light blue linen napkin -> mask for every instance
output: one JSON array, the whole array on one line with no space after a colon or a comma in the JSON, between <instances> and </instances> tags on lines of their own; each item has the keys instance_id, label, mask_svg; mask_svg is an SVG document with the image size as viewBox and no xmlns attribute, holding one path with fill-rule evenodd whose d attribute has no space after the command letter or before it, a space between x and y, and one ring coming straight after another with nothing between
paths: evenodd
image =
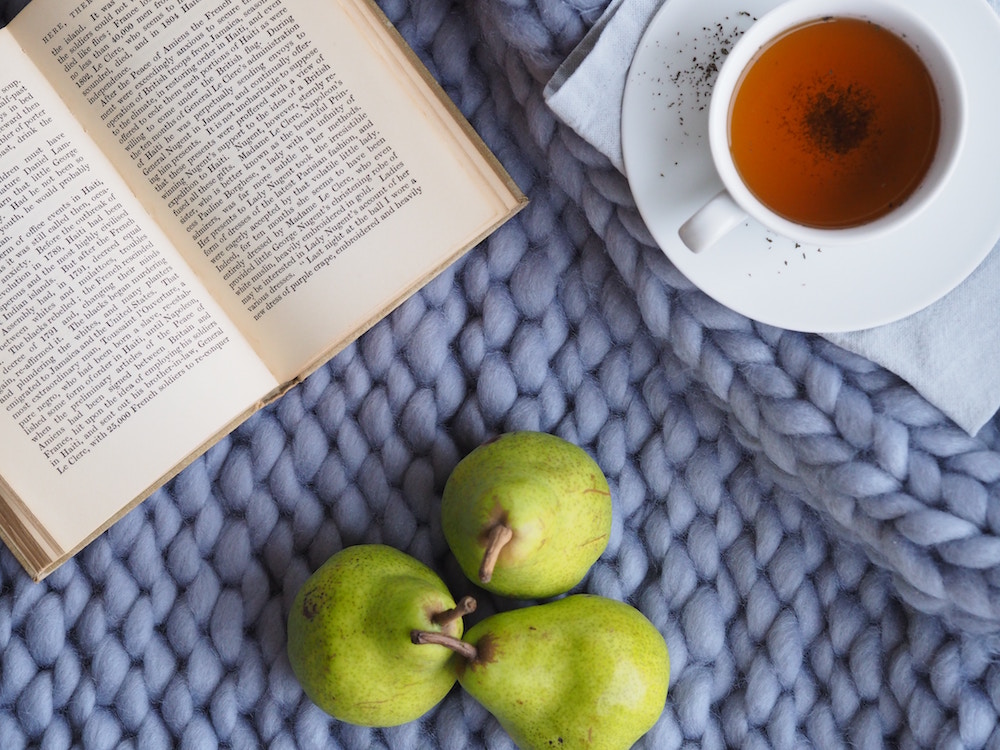
<instances>
[{"instance_id":1,"label":"light blue linen napkin","mask_svg":"<svg viewBox=\"0 0 1000 750\"><path fill-rule=\"evenodd\" d=\"M1000 407L1000 252L996 246L971 276L935 304L900 321L863 331L823 334L827 339L896 373L963 429L974 436ZM621 101L629 65L647 24L664 0L613 0L601 17L552 77L545 89L545 100L556 115L624 172L621 147L620 107L594 107L593 101ZM996 12L999 0L990 0L990 4Z\"/></svg>"}]
</instances>

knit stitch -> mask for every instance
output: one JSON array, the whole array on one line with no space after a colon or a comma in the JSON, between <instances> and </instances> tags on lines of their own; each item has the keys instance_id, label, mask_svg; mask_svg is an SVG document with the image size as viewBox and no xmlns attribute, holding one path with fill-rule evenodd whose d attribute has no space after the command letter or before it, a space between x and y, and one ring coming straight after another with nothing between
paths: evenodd
<instances>
[{"instance_id":1,"label":"knit stitch","mask_svg":"<svg viewBox=\"0 0 1000 750\"><path fill-rule=\"evenodd\" d=\"M608 549L577 589L628 601L642 610L666 636L672 661L670 694L662 717L638 748L999 747L1000 698L1000 444L995 420L971 438L892 374L817 337L762 326L724 308L693 287L656 248L639 218L624 178L601 156L556 120L543 104L542 87L605 6L592 0L385 0L380 4L531 199L523 212L283 398L256 414L41 584L33 584L6 550L0 551L0 736L3 748L290 748L513 748L498 722L458 687L424 718L393 729L357 728L330 719L303 696L285 657L285 620L298 586L332 553L349 544L383 541L438 569L456 596L472 592L481 602L473 620L518 603L489 596L466 581L444 542L439 519L440 492L453 466L480 442L504 430L550 431L583 446L606 471L613 491L614 525Z\"/></svg>"}]
</instances>

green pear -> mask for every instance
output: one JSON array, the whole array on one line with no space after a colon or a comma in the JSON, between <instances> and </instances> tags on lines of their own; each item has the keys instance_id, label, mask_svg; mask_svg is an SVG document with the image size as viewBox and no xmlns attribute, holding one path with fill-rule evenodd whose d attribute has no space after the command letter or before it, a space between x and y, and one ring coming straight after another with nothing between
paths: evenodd
<instances>
[{"instance_id":1,"label":"green pear","mask_svg":"<svg viewBox=\"0 0 1000 750\"><path fill-rule=\"evenodd\" d=\"M441 506L443 533L462 570L473 582L494 593L519 598L544 598L567 592L580 582L608 545L612 518L611 494L605 475L593 459L580 447L554 435L539 432L521 431L504 434L476 448L458 463L446 481Z\"/></svg>"},{"instance_id":2,"label":"green pear","mask_svg":"<svg viewBox=\"0 0 1000 750\"><path fill-rule=\"evenodd\" d=\"M307 696L319 707L338 720L362 726L395 726L418 718L435 706L450 691L456 680L457 657L446 646L414 646L409 635L414 628L461 637L464 627L461 617L475 609L475 601L467 597L457 605L440 577L417 559L381 543L348 547L333 555L308 578L297 593L289 615L287 653L293 671Z\"/></svg>"},{"instance_id":3,"label":"green pear","mask_svg":"<svg viewBox=\"0 0 1000 750\"><path fill-rule=\"evenodd\" d=\"M656 723L664 708L669 680L669 656L663 636L642 613L627 604L599 596L577 594L552 602L494 614L469 629L464 640L451 639L438 633L413 633L414 642L449 645L465 660L459 668L458 677L461 686L494 715L521 750L575 750L627 750Z\"/></svg>"}]
</instances>

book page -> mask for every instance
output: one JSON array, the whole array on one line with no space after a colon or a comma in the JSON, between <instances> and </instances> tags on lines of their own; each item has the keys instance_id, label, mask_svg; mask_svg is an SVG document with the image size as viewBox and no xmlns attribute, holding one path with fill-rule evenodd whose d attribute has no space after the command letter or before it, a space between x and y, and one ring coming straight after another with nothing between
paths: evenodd
<instances>
[{"instance_id":1,"label":"book page","mask_svg":"<svg viewBox=\"0 0 1000 750\"><path fill-rule=\"evenodd\" d=\"M461 126L423 73L410 67L415 59L397 46L395 33L371 3L357 0L86 0L69 4L36 0L10 27L105 151L112 155L129 184L281 380L296 376L347 343L509 216L524 199Z\"/></svg>"},{"instance_id":2,"label":"book page","mask_svg":"<svg viewBox=\"0 0 1000 750\"><path fill-rule=\"evenodd\" d=\"M18 533L43 539L45 557L71 551L219 431L278 385L77 123L4 30L0 35L0 172L0 446L0 474L4 481L5 523L13 514L24 528Z\"/></svg>"}]
</instances>

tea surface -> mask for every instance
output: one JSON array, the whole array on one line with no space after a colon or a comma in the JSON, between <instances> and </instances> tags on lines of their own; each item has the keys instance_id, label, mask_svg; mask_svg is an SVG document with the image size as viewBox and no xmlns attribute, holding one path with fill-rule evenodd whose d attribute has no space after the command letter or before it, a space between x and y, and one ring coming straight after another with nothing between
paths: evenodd
<instances>
[{"instance_id":1,"label":"tea surface","mask_svg":"<svg viewBox=\"0 0 1000 750\"><path fill-rule=\"evenodd\" d=\"M744 70L730 109L729 132L730 148L737 168L751 192L774 212L799 224L824 228L840 228L860 225L890 212L916 189L934 158L940 126L940 112L935 86L922 60L906 42L877 24L854 18L824 18L791 29L765 46Z\"/></svg>"}]
</instances>

